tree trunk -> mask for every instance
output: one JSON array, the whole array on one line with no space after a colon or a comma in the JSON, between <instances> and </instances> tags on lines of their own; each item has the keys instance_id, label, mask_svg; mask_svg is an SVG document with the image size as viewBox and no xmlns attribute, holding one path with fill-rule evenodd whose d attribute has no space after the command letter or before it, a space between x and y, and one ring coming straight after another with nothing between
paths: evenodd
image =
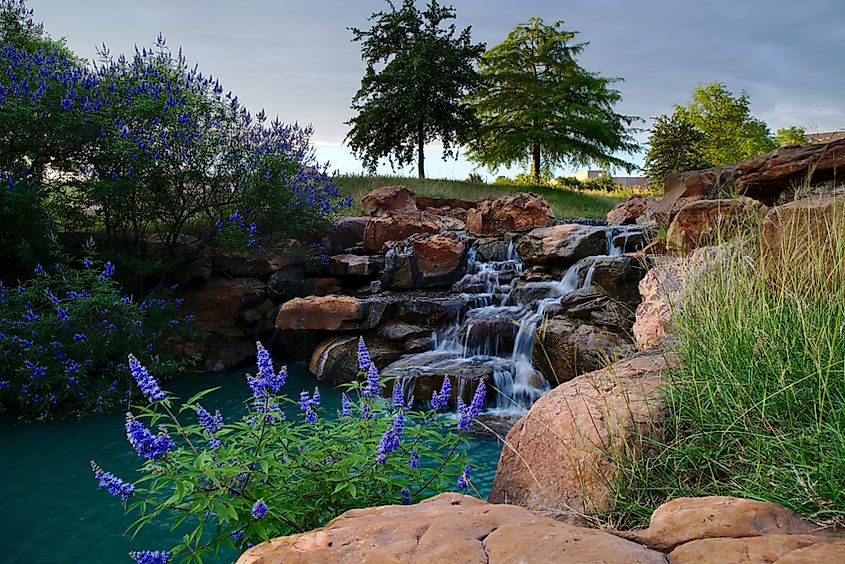
<instances>
[{"instance_id":1,"label":"tree trunk","mask_svg":"<svg viewBox=\"0 0 845 564\"><path fill-rule=\"evenodd\" d=\"M418 123L417 129L418 157L418 178L425 179L424 163L425 159L424 154L424 139L423 122L421 119Z\"/></svg>"},{"instance_id":2,"label":"tree trunk","mask_svg":"<svg viewBox=\"0 0 845 564\"><path fill-rule=\"evenodd\" d=\"M540 170L541 154L540 147L539 143L532 143L532 172L533 178L535 182L539 183L540 179Z\"/></svg>"}]
</instances>

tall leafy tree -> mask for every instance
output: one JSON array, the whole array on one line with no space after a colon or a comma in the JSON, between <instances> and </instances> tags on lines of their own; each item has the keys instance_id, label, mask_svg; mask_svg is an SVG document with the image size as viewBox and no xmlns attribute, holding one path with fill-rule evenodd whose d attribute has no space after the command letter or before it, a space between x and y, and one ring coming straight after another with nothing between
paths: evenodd
<instances>
[{"instance_id":1,"label":"tall leafy tree","mask_svg":"<svg viewBox=\"0 0 845 564\"><path fill-rule=\"evenodd\" d=\"M713 165L705 158L706 135L687 119L677 113L670 115L662 115L655 118L651 128L648 143L648 150L645 156L643 169L653 186L659 186L663 184L666 175L673 172L704 169Z\"/></svg>"},{"instance_id":2,"label":"tall leafy tree","mask_svg":"<svg viewBox=\"0 0 845 564\"><path fill-rule=\"evenodd\" d=\"M805 145L809 143L806 134L805 127L793 126L778 129L773 139L779 146L798 145Z\"/></svg>"},{"instance_id":3,"label":"tall leafy tree","mask_svg":"<svg viewBox=\"0 0 845 564\"><path fill-rule=\"evenodd\" d=\"M480 122L477 136L470 146L469 157L493 170L499 166L530 162L533 178L539 182L542 169L565 163L576 165L596 164L607 167L635 168L632 164L614 155L623 152L632 152L639 149L630 134L630 127L638 118L617 113L613 108L621 97L620 92L611 86L622 79L603 77L580 66L575 59L588 44L574 42L578 32L564 30L562 20L548 26L541 18L532 18L526 23L517 25L508 35L504 42L485 52L478 66L484 84L470 96L469 100Z\"/></svg>"},{"instance_id":4,"label":"tall leafy tree","mask_svg":"<svg viewBox=\"0 0 845 564\"><path fill-rule=\"evenodd\" d=\"M676 106L675 111L680 117L690 122L706 136L704 156L713 166L733 165L776 148L768 127L763 121L751 116L749 96L744 92L735 97L722 82L713 82L706 85L700 85L693 90L691 102L685 106Z\"/></svg>"},{"instance_id":5,"label":"tall leafy tree","mask_svg":"<svg viewBox=\"0 0 845 564\"><path fill-rule=\"evenodd\" d=\"M455 8L440 6L436 0L431 0L424 11L417 10L414 0L404 0L400 9L388 0L390 10L375 13L368 19L374 24L367 30L352 28L353 41L362 43L362 58L366 63L366 70L359 89L352 100L352 108L359 113L346 124L353 126L346 139L350 147L371 171L375 170L379 159L387 158L391 165L403 166L412 162L416 151L419 178L425 177L423 148L428 143L439 139L443 146L443 158L454 156L454 146L462 142L474 125L473 114L462 99L479 81L473 64L484 51L486 45L472 43L470 26L458 32L454 23L446 23L455 18Z\"/></svg>"}]
</instances>

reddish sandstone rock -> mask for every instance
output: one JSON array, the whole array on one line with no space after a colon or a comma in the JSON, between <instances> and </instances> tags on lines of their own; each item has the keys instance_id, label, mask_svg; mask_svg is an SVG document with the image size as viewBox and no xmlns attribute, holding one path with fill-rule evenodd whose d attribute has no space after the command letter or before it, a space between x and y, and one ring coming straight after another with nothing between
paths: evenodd
<instances>
[{"instance_id":1,"label":"reddish sandstone rock","mask_svg":"<svg viewBox=\"0 0 845 564\"><path fill-rule=\"evenodd\" d=\"M444 207L448 213L448 210L460 209L467 210L476 206L477 204L477 200L467 200L455 198L447 198L420 196L417 196L416 203L418 209L425 210L429 208L444 209Z\"/></svg>"},{"instance_id":2,"label":"reddish sandstone rock","mask_svg":"<svg viewBox=\"0 0 845 564\"><path fill-rule=\"evenodd\" d=\"M279 311L275 325L279 329L311 329L335 331L340 330L352 330L358 328L360 321L366 319L366 312L361 300L350 296L330 295L326 296L310 296L303 298L295 298L283 304Z\"/></svg>"},{"instance_id":3,"label":"reddish sandstone rock","mask_svg":"<svg viewBox=\"0 0 845 564\"><path fill-rule=\"evenodd\" d=\"M380 217L373 217L368 219L365 229L364 238L364 246L367 250L382 253L387 242L394 241L403 241L413 235L420 233L439 233L445 230L459 230L464 227L464 223L453 218L443 217L424 211L395 211Z\"/></svg>"},{"instance_id":4,"label":"reddish sandstone rock","mask_svg":"<svg viewBox=\"0 0 845 564\"><path fill-rule=\"evenodd\" d=\"M376 275L381 269L384 263L383 257L377 256L366 256L347 254L342 255L335 255L330 258L329 271L335 275L345 277L349 276L364 277L368 277Z\"/></svg>"},{"instance_id":5,"label":"reddish sandstone rock","mask_svg":"<svg viewBox=\"0 0 845 564\"><path fill-rule=\"evenodd\" d=\"M802 535L817 531L820 527L791 510L773 503L725 496L713 496L698 498L678 498L663 504L653 512L648 529L629 533L622 533L625 537L657 550L668 551L687 542L700 539L755 537L765 535Z\"/></svg>"},{"instance_id":6,"label":"reddish sandstone rock","mask_svg":"<svg viewBox=\"0 0 845 564\"><path fill-rule=\"evenodd\" d=\"M366 216L382 216L387 214L392 211L401 210L416 210L416 197L414 192L401 185L396 186L387 186L378 188L367 193L362 197L361 204L362 214Z\"/></svg>"},{"instance_id":7,"label":"reddish sandstone rock","mask_svg":"<svg viewBox=\"0 0 845 564\"><path fill-rule=\"evenodd\" d=\"M400 290L431 288L449 288L466 273L467 255L466 243L463 238L453 234L446 235L432 234L416 234L405 241L389 243L382 282L385 288Z\"/></svg>"},{"instance_id":8,"label":"reddish sandstone rock","mask_svg":"<svg viewBox=\"0 0 845 564\"><path fill-rule=\"evenodd\" d=\"M749 198L713 200L701 200L692 202L684 206L675 216L668 230L666 241L667 248L671 251L685 251L700 247L718 244L735 236L752 225L765 211L765 207L758 202Z\"/></svg>"},{"instance_id":9,"label":"reddish sandstone rock","mask_svg":"<svg viewBox=\"0 0 845 564\"><path fill-rule=\"evenodd\" d=\"M637 452L640 438L657 432L665 414L665 407L659 396L663 383L663 372L676 360L656 349L627 358L607 368L579 376L555 388L540 398L507 435L508 448L502 451L490 496L490 502L516 504L567 519L576 519L578 515L609 509L608 487L614 476L614 461L607 453L626 449L630 452Z\"/></svg>"},{"instance_id":10,"label":"reddish sandstone rock","mask_svg":"<svg viewBox=\"0 0 845 564\"><path fill-rule=\"evenodd\" d=\"M309 371L316 376L318 381L338 385L354 381L357 376L358 368L357 353L358 335L341 335L330 337L319 343L312 353L309 364ZM369 336L365 340L373 363L380 371L399 358L404 352L403 344Z\"/></svg>"},{"instance_id":11,"label":"reddish sandstone rock","mask_svg":"<svg viewBox=\"0 0 845 564\"><path fill-rule=\"evenodd\" d=\"M636 223L637 219L647 210L649 201L640 195L636 195L631 197L627 200L616 205L607 215L607 225L627 225Z\"/></svg>"},{"instance_id":12,"label":"reddish sandstone rock","mask_svg":"<svg viewBox=\"0 0 845 564\"><path fill-rule=\"evenodd\" d=\"M806 265L806 256L820 247L830 249L830 268L839 261L834 260L837 245L836 241L842 238L841 234L845 229L845 190L801 199L778 206L769 211L763 223L762 232L763 259L771 263L774 269L794 270ZM845 272L839 272L839 280Z\"/></svg>"},{"instance_id":13,"label":"reddish sandstone rock","mask_svg":"<svg viewBox=\"0 0 845 564\"><path fill-rule=\"evenodd\" d=\"M664 182L664 200L691 197L711 198L719 195L734 193L734 183L732 175L735 169L734 165L700 170L672 173L668 174Z\"/></svg>"},{"instance_id":14,"label":"reddish sandstone rock","mask_svg":"<svg viewBox=\"0 0 845 564\"><path fill-rule=\"evenodd\" d=\"M468 210L467 221L467 230L478 235L492 235L546 226L553 223L554 217L548 203L543 197L528 193L519 193L494 199L489 197L478 201L475 207Z\"/></svg>"},{"instance_id":15,"label":"reddish sandstone rock","mask_svg":"<svg viewBox=\"0 0 845 564\"><path fill-rule=\"evenodd\" d=\"M841 170L845 161L845 138L821 144L781 147L769 153L755 157L736 166L733 175L737 190L741 194L770 204L774 203L781 192L791 189L793 185L805 182L819 182L835 178L837 169Z\"/></svg>"},{"instance_id":16,"label":"reddish sandstone rock","mask_svg":"<svg viewBox=\"0 0 845 564\"><path fill-rule=\"evenodd\" d=\"M324 527L305 533L274 539L251 548L240 557L238 564L284 564L435 563L497 564L517 562L546 564L552 562L598 562L636 564L665 563L665 556L607 532L568 525L511 505L492 505L474 498L453 493L444 493L411 506L388 506L351 510L331 521Z\"/></svg>"},{"instance_id":17,"label":"reddish sandstone rock","mask_svg":"<svg viewBox=\"0 0 845 564\"><path fill-rule=\"evenodd\" d=\"M789 535L775 534L771 535L737 538L709 538L687 542L674 549L669 555L671 564L728 563L761 563L786 562L782 558L788 555L810 554L800 549L818 547L831 547L835 549L838 559L827 560L832 564L845 561L845 545L838 546L830 544L822 537L811 535ZM806 558L792 561L805 563L825 561Z\"/></svg>"}]
</instances>

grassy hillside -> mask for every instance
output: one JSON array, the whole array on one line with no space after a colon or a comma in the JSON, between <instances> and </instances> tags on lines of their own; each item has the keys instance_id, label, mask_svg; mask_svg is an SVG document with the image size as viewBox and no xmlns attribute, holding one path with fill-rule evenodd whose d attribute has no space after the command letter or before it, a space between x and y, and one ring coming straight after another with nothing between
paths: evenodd
<instances>
[{"instance_id":1,"label":"grassy hillside","mask_svg":"<svg viewBox=\"0 0 845 564\"><path fill-rule=\"evenodd\" d=\"M488 195L500 196L518 192L531 192L544 196L550 204L556 218L580 218L605 219L607 213L615 205L630 196L631 192L585 192L536 186L474 184L460 181L429 179L422 180L415 178L388 176L371 176L343 175L335 178L338 185L344 193L349 193L353 196L356 213L359 208L361 196L372 189L384 186L401 184L421 195L436 197L447 197L467 199L478 199Z\"/></svg>"}]
</instances>

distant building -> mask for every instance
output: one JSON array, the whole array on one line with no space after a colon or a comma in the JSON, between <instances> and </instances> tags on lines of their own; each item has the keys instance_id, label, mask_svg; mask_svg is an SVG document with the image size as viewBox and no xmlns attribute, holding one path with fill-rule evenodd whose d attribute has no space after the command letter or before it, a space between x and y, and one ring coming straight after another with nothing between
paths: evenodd
<instances>
[{"instance_id":1,"label":"distant building","mask_svg":"<svg viewBox=\"0 0 845 564\"><path fill-rule=\"evenodd\" d=\"M624 187L648 186L647 178L639 176L612 176L614 183ZM608 171L600 170L583 170L585 171L580 171L573 175L578 180L583 181L597 178L605 175L609 175Z\"/></svg>"},{"instance_id":2,"label":"distant building","mask_svg":"<svg viewBox=\"0 0 845 564\"><path fill-rule=\"evenodd\" d=\"M826 143L845 138L845 130L840 130L838 131L828 132L806 133L805 135L809 143Z\"/></svg>"}]
</instances>

